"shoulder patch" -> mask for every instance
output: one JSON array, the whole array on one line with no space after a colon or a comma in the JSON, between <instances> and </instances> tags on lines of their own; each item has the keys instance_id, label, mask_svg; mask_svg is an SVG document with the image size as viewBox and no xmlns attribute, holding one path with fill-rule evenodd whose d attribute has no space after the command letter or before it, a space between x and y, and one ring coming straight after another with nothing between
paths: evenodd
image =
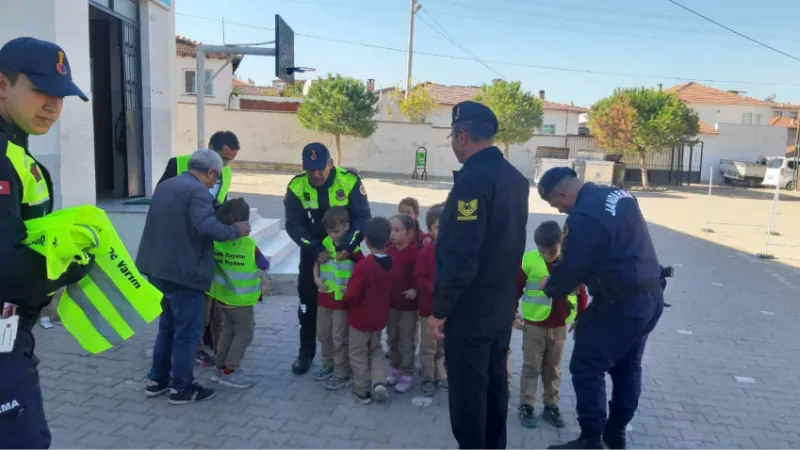
<instances>
[{"instance_id":1,"label":"shoulder patch","mask_svg":"<svg viewBox=\"0 0 800 450\"><path fill-rule=\"evenodd\" d=\"M457 203L457 221L473 221L478 219L477 212L478 214L478 199L471 199L469 200L458 200Z\"/></svg>"}]
</instances>

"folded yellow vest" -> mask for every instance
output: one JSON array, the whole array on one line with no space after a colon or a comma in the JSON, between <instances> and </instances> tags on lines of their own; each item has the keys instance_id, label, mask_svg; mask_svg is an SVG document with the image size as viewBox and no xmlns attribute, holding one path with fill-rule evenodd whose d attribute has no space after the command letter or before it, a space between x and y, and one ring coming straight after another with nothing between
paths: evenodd
<instances>
[{"instance_id":1,"label":"folded yellow vest","mask_svg":"<svg viewBox=\"0 0 800 450\"><path fill-rule=\"evenodd\" d=\"M100 353L129 338L160 315L162 294L141 275L110 220L104 211L93 206L80 206L60 210L41 218L25 221L28 237L23 243L47 258L48 279L57 279L64 273L72 262L87 264L90 255L94 255L96 263L86 276L76 283L68 285L58 304L58 313L64 326L85 350L91 353Z\"/></svg>"}]
</instances>

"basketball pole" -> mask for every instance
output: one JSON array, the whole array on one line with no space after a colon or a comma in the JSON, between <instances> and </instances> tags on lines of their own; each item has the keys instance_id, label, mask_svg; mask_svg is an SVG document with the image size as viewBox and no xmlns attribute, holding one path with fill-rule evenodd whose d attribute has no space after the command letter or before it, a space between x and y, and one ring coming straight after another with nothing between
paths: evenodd
<instances>
[{"instance_id":1,"label":"basketball pole","mask_svg":"<svg viewBox=\"0 0 800 450\"><path fill-rule=\"evenodd\" d=\"M710 233L714 232L710 226L711 216L711 210L712 190L713 170L713 166L709 166L709 175L708 190L707 203L706 226L700 230L703 232Z\"/></svg>"}]
</instances>

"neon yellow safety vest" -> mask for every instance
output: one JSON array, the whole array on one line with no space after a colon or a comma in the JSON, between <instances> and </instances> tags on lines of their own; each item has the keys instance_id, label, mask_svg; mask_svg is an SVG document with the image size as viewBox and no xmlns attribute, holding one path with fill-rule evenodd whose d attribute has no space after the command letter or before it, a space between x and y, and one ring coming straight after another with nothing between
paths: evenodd
<instances>
[{"instance_id":1,"label":"neon yellow safety vest","mask_svg":"<svg viewBox=\"0 0 800 450\"><path fill-rule=\"evenodd\" d=\"M21 180L22 191L21 218L28 219L45 216L49 210L49 205L51 201L50 193L45 179L41 172L40 167L37 163L34 158L27 154L24 148L12 143L9 140L6 150L6 155L11 162Z\"/></svg>"},{"instance_id":2,"label":"neon yellow safety vest","mask_svg":"<svg viewBox=\"0 0 800 450\"><path fill-rule=\"evenodd\" d=\"M322 244L329 255L331 259L320 265L320 278L328 288L328 292L333 292L335 300L339 301L343 299L347 284L352 275L355 263L350 260L340 261L336 259L337 253L333 241L331 237L327 237L323 240ZM360 247L356 247L355 252L360 251Z\"/></svg>"},{"instance_id":3,"label":"neon yellow safety vest","mask_svg":"<svg viewBox=\"0 0 800 450\"><path fill-rule=\"evenodd\" d=\"M211 288L208 294L212 297L230 306L250 306L256 304L261 294L261 277L255 259L256 242L247 235L230 242L214 242L214 249L215 267Z\"/></svg>"},{"instance_id":4,"label":"neon yellow safety vest","mask_svg":"<svg viewBox=\"0 0 800 450\"><path fill-rule=\"evenodd\" d=\"M329 206L347 206L349 203L349 198L352 191L358 182L358 177L354 174L342 168L335 167L335 176L332 184L328 189L328 200ZM301 174L292 179L288 186L289 190L295 194L301 201L304 209L319 209L318 192L316 188L310 184L307 174Z\"/></svg>"},{"instance_id":5,"label":"neon yellow safety vest","mask_svg":"<svg viewBox=\"0 0 800 450\"><path fill-rule=\"evenodd\" d=\"M541 281L544 277L549 275L546 263L538 251L530 251L523 254L522 268L526 275L527 279L522 301L522 315L525 320L536 322L542 321L548 318L551 312L552 306L552 299L548 298L540 288ZM577 296L573 294L569 294L568 299L571 309L570 313L566 320L567 324L571 323L575 318L577 311Z\"/></svg>"},{"instance_id":6,"label":"neon yellow safety vest","mask_svg":"<svg viewBox=\"0 0 800 450\"><path fill-rule=\"evenodd\" d=\"M23 243L47 258L48 278L56 279L65 272L71 261L88 262L88 254L94 255L96 263L86 276L76 283L67 285L59 303L57 311L65 328L87 352L96 354L105 351L131 337L160 315L163 294L146 280L137 269L134 262L105 212L93 206L80 206L60 210L41 218L24 221L29 235Z\"/></svg>"},{"instance_id":7,"label":"neon yellow safety vest","mask_svg":"<svg viewBox=\"0 0 800 450\"><path fill-rule=\"evenodd\" d=\"M232 175L232 169L228 166L224 166L220 175L221 186L216 198L218 202L223 203L226 198L231 185ZM182 155L176 157L177 169L177 176L188 170L188 163L191 155Z\"/></svg>"}]
</instances>

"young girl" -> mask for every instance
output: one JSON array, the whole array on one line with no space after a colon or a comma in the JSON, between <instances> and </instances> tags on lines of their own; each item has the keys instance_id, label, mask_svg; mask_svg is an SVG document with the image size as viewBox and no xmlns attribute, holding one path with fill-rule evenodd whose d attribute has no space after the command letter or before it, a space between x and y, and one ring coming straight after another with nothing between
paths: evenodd
<instances>
[{"instance_id":1,"label":"young girl","mask_svg":"<svg viewBox=\"0 0 800 450\"><path fill-rule=\"evenodd\" d=\"M390 358L390 370L387 379L387 384L395 387L396 392L403 393L409 391L413 385L413 380L415 349L415 336L417 328L417 306L414 276L414 269L419 251L418 247L411 242L414 236L415 222L408 214L398 214L390 219L391 228L390 243L386 253L392 258L392 267L390 274L392 281L390 300L389 319L387 326Z\"/></svg>"},{"instance_id":2,"label":"young girl","mask_svg":"<svg viewBox=\"0 0 800 450\"><path fill-rule=\"evenodd\" d=\"M414 223L414 234L411 240L411 243L419 248L430 240L429 236L421 230L419 222L420 210L419 202L414 198L408 197L401 200L398 206L398 214L406 214L410 216Z\"/></svg>"}]
</instances>

